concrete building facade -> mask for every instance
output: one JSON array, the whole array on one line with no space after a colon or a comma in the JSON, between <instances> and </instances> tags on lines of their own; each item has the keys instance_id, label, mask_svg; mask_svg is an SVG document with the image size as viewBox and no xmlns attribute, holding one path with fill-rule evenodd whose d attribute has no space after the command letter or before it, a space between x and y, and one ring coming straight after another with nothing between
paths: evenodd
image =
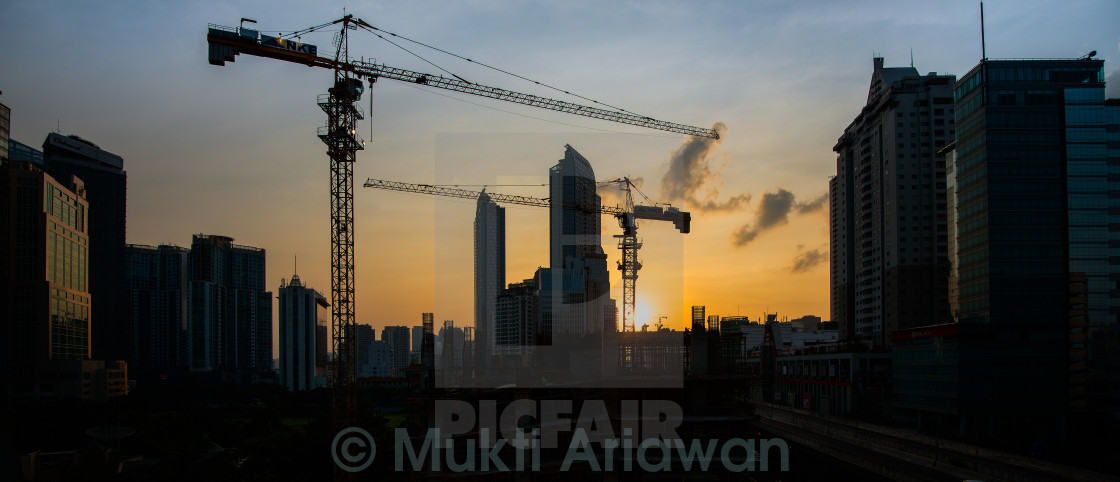
<instances>
[{"instance_id":1,"label":"concrete building facade","mask_svg":"<svg viewBox=\"0 0 1120 482\"><path fill-rule=\"evenodd\" d=\"M831 319L839 324L842 338L862 340L873 345L888 345L890 333L898 329L944 322L948 318L946 197L945 164L938 151L954 139L953 75L920 74L913 67L885 68L882 58L876 57L866 105L833 147L837 155L836 175L830 180Z\"/></svg>"},{"instance_id":2,"label":"concrete building facade","mask_svg":"<svg viewBox=\"0 0 1120 482\"><path fill-rule=\"evenodd\" d=\"M320 327L325 328L330 321L327 310L329 303L321 293L303 284L295 273L289 282L282 281L278 291L279 339L279 375L280 383L293 391L309 390L326 385L325 368L319 363L320 359L325 358L325 353L319 353L320 348Z\"/></svg>"}]
</instances>

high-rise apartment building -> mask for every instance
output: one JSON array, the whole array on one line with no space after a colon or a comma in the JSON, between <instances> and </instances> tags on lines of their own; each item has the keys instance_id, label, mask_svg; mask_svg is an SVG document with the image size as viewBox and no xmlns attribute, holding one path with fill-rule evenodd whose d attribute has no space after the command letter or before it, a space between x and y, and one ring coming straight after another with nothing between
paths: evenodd
<instances>
[{"instance_id":1,"label":"high-rise apartment building","mask_svg":"<svg viewBox=\"0 0 1120 482\"><path fill-rule=\"evenodd\" d=\"M882 345L888 342L890 333L899 329L948 321L946 190L944 158L936 153L953 140L954 132L953 75L921 74L912 67L889 68L876 56L866 104L834 146L837 157L836 175L830 180L831 317L840 327L841 337Z\"/></svg>"},{"instance_id":2,"label":"high-rise apartment building","mask_svg":"<svg viewBox=\"0 0 1120 482\"><path fill-rule=\"evenodd\" d=\"M409 348L410 335L408 326L387 326L383 328L381 335L381 340L388 344L391 351L393 377L403 377L405 368L409 365Z\"/></svg>"},{"instance_id":3,"label":"high-rise apartment building","mask_svg":"<svg viewBox=\"0 0 1120 482\"><path fill-rule=\"evenodd\" d=\"M486 370L494 353L496 317L496 300L505 287L505 210L494 202L484 191L478 196L474 226L474 291L476 347L474 365L479 370Z\"/></svg>"},{"instance_id":4,"label":"high-rise apartment building","mask_svg":"<svg viewBox=\"0 0 1120 482\"><path fill-rule=\"evenodd\" d=\"M189 362L186 337L187 333L188 253L187 248L166 244L157 247L131 244L126 247L125 278L129 304L129 321L131 345L128 361L129 366L136 377L151 375L151 371L162 371L160 375L168 373L164 369L186 367Z\"/></svg>"},{"instance_id":5,"label":"high-rise apartment building","mask_svg":"<svg viewBox=\"0 0 1120 482\"><path fill-rule=\"evenodd\" d=\"M519 358L531 355L532 347L535 343L537 314L536 289L535 279L528 279L518 283L512 283L496 299L496 322L494 332L495 353L501 356Z\"/></svg>"},{"instance_id":6,"label":"high-rise apartment building","mask_svg":"<svg viewBox=\"0 0 1120 482\"><path fill-rule=\"evenodd\" d=\"M377 340L370 340L364 349L360 347L360 351L365 353L359 365L359 377L389 378L393 376L392 363L392 353L387 343Z\"/></svg>"},{"instance_id":7,"label":"high-rise apartment building","mask_svg":"<svg viewBox=\"0 0 1120 482\"><path fill-rule=\"evenodd\" d=\"M258 371L271 369L272 331L272 293L265 290L265 249L235 245L231 237L199 234L193 236L190 254L188 334L191 371L232 370Z\"/></svg>"},{"instance_id":8,"label":"high-rise apartment building","mask_svg":"<svg viewBox=\"0 0 1120 482\"><path fill-rule=\"evenodd\" d=\"M45 171L57 180L69 180L73 175L83 180L88 191L87 198L91 207L89 214L89 293L96 301L92 306L92 329L95 334L93 338L92 355L94 359L125 360L131 355L132 345L125 277L126 213L126 191L127 177L121 157L101 149L96 145L77 136L50 133L43 144Z\"/></svg>"},{"instance_id":9,"label":"high-rise apartment building","mask_svg":"<svg viewBox=\"0 0 1120 482\"><path fill-rule=\"evenodd\" d=\"M325 341L325 336L321 335L319 328L329 325L328 302L321 293L303 284L297 275L293 274L291 280L286 283L282 280L278 293L279 335L279 371L280 383L293 391L309 390L326 385L325 364L320 365L319 361L326 355L318 353L320 349L325 349L325 343L320 346L320 336Z\"/></svg>"},{"instance_id":10,"label":"high-rise apartment building","mask_svg":"<svg viewBox=\"0 0 1120 482\"><path fill-rule=\"evenodd\" d=\"M358 358L356 363L359 367L366 366L366 361L370 355L369 350L372 342L376 340L376 332L372 326L367 324L356 324L354 327L355 331L351 339L357 346L357 350Z\"/></svg>"},{"instance_id":11,"label":"high-rise apartment building","mask_svg":"<svg viewBox=\"0 0 1120 482\"><path fill-rule=\"evenodd\" d=\"M422 326L413 326L411 329L410 363L411 364L421 364L421 349L423 341L423 335L424 331Z\"/></svg>"}]
</instances>

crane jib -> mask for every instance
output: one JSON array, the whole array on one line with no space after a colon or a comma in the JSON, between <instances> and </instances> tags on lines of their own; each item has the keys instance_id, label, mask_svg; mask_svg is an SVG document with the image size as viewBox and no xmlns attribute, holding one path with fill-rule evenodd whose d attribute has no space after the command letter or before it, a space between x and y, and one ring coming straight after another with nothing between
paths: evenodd
<instances>
[{"instance_id":1,"label":"crane jib","mask_svg":"<svg viewBox=\"0 0 1120 482\"><path fill-rule=\"evenodd\" d=\"M473 83L457 78L451 78L361 61L343 61L317 56L317 46L260 34L254 30L220 26L211 24L207 38L209 45L209 63L220 66L232 61L240 53L289 61L307 65L344 70L373 81L380 77L453 91L575 115L681 134L717 139L721 136L713 129L703 128L659 120L629 112L604 109Z\"/></svg>"},{"instance_id":2,"label":"crane jib","mask_svg":"<svg viewBox=\"0 0 1120 482\"><path fill-rule=\"evenodd\" d=\"M260 35L260 45L310 55L317 55L317 46L310 44L306 44L294 41L265 35Z\"/></svg>"}]
</instances>

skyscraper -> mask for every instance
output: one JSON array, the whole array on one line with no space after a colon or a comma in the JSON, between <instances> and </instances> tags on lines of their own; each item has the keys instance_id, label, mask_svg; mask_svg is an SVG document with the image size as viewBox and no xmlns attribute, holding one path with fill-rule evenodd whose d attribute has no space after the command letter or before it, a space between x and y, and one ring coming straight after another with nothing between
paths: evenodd
<instances>
[{"instance_id":1,"label":"skyscraper","mask_svg":"<svg viewBox=\"0 0 1120 482\"><path fill-rule=\"evenodd\" d=\"M565 157L549 170L551 207L550 212L550 269L546 274L549 279L543 282L542 296L546 293L552 300L541 304L549 310L542 313L544 328L555 336L561 334L584 335L590 333L601 333L605 327L609 302L609 275L607 269L607 257L602 248L601 231L601 214L593 210L601 204L593 169L588 160L570 146L565 145Z\"/></svg>"},{"instance_id":2,"label":"skyscraper","mask_svg":"<svg viewBox=\"0 0 1120 482\"><path fill-rule=\"evenodd\" d=\"M0 358L0 372L8 400L73 397L95 399L128 394L123 382L128 373L125 363L90 361L92 296L89 291L88 273L89 207L82 181L74 176L65 185L31 163L7 161L0 165L0 312L3 349ZM113 375L106 376L106 366Z\"/></svg>"},{"instance_id":3,"label":"skyscraper","mask_svg":"<svg viewBox=\"0 0 1120 482\"><path fill-rule=\"evenodd\" d=\"M320 356L318 350L325 347L319 347L319 327L325 327L329 322L329 316L326 310L329 304L323 295L315 290L303 285L297 275L293 274L291 280L286 284L282 281L279 290L279 369L280 383L293 391L300 391L325 386L325 373L318 369Z\"/></svg>"},{"instance_id":4,"label":"skyscraper","mask_svg":"<svg viewBox=\"0 0 1120 482\"><path fill-rule=\"evenodd\" d=\"M96 359L125 360L131 355L132 347L125 278L126 212L126 191L127 177L121 157L103 150L96 145L77 136L50 133L43 144L45 171L56 179L68 180L75 175L85 183L90 209L89 216L89 289L91 298L95 300L91 317L93 336L92 356Z\"/></svg>"},{"instance_id":5,"label":"skyscraper","mask_svg":"<svg viewBox=\"0 0 1120 482\"><path fill-rule=\"evenodd\" d=\"M964 419L1007 435L1019 434L1026 423L1036 432L1060 434L1066 413L1097 409L1101 415L1093 424L1103 423L1106 411L1120 408L1108 379L1096 379L1087 372L1110 358L1107 339L1115 340L1120 301L1116 290L1120 259L1110 255L1120 243L1120 216L1113 207L1120 165L1115 149L1116 123L1108 120L1116 111L1105 99L1103 60L1088 57L1064 60L983 60L955 85L957 129L953 196L959 232L952 240L958 299L955 305L960 326L960 405Z\"/></svg>"},{"instance_id":6,"label":"skyscraper","mask_svg":"<svg viewBox=\"0 0 1120 482\"><path fill-rule=\"evenodd\" d=\"M476 369L483 371L487 369L494 350L494 329L496 325L496 302L505 285L505 210L490 199L483 189L477 201L474 225L474 291L476 348L474 365Z\"/></svg>"},{"instance_id":7,"label":"skyscraper","mask_svg":"<svg viewBox=\"0 0 1120 482\"><path fill-rule=\"evenodd\" d=\"M856 338L882 346L894 330L948 321L946 190L944 158L936 153L954 139L953 75L920 74L913 67L885 68L882 58L876 57L866 104L836 143L837 173L830 181L831 308L833 321L838 322L842 338Z\"/></svg>"},{"instance_id":8,"label":"skyscraper","mask_svg":"<svg viewBox=\"0 0 1120 482\"><path fill-rule=\"evenodd\" d=\"M3 301L0 311L3 320L6 371L16 380L30 381L36 363L54 360L81 360L90 358L92 297L88 280L89 206L82 181L74 176L64 185L35 165L21 162L7 162L0 167L0 268L3 273L0 290Z\"/></svg>"},{"instance_id":9,"label":"skyscraper","mask_svg":"<svg viewBox=\"0 0 1120 482\"><path fill-rule=\"evenodd\" d=\"M186 350L187 317L188 307L187 303L188 249L166 244L157 247L131 244L126 246L126 287L129 303L129 323L132 343L128 363L133 372L139 376L151 371L175 367L188 367L189 360Z\"/></svg>"},{"instance_id":10,"label":"skyscraper","mask_svg":"<svg viewBox=\"0 0 1120 482\"><path fill-rule=\"evenodd\" d=\"M271 366L272 332L271 326L272 294L265 290L265 249L236 245L231 237L199 234L193 236L190 255L188 336L192 371L270 370Z\"/></svg>"}]
</instances>

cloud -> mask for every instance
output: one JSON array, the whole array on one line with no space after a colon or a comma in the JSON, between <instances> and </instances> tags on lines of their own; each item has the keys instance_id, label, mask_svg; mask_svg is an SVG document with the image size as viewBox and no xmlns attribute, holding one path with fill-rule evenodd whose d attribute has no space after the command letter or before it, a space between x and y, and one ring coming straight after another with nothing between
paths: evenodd
<instances>
[{"instance_id":1,"label":"cloud","mask_svg":"<svg viewBox=\"0 0 1120 482\"><path fill-rule=\"evenodd\" d=\"M791 271L793 273L803 272L808 271L818 265L828 261L828 257L829 253L827 251L823 252L817 249L804 252L799 252L794 261Z\"/></svg>"},{"instance_id":2,"label":"cloud","mask_svg":"<svg viewBox=\"0 0 1120 482\"><path fill-rule=\"evenodd\" d=\"M755 212L755 220L753 224L744 224L732 234L732 242L734 246L739 247L744 246L755 240L761 233L774 227L787 224L790 212L795 211L800 214L813 212L822 209L827 201L827 193L821 195L806 203L797 203L793 193L779 187L776 192L770 192L764 193L758 207Z\"/></svg>"},{"instance_id":3,"label":"cloud","mask_svg":"<svg viewBox=\"0 0 1120 482\"><path fill-rule=\"evenodd\" d=\"M826 192L814 199L806 203L797 204L797 213L810 213L822 209L827 204L828 198L828 193Z\"/></svg>"},{"instance_id":4,"label":"cloud","mask_svg":"<svg viewBox=\"0 0 1120 482\"><path fill-rule=\"evenodd\" d=\"M1105 85L1107 98L1116 98L1120 97L1120 70L1114 70L1106 74Z\"/></svg>"},{"instance_id":5,"label":"cloud","mask_svg":"<svg viewBox=\"0 0 1120 482\"><path fill-rule=\"evenodd\" d=\"M619 188L619 184L615 183L607 183L597 187L597 193L601 198L602 205L623 205L624 201L622 192ZM644 184L644 178L640 176L630 178L630 180L636 188L640 190ZM635 192L636 204L643 204L639 197Z\"/></svg>"},{"instance_id":6,"label":"cloud","mask_svg":"<svg viewBox=\"0 0 1120 482\"><path fill-rule=\"evenodd\" d=\"M720 144L727 127L723 122L717 122L711 127L721 135L721 139L713 139L701 137L692 137L685 141L683 145L671 154L668 169L661 179L660 195L667 202L679 201L698 211L710 211L715 212L736 210L748 204L752 196L748 193L737 194L724 201L718 201L719 187L722 183L720 170L713 170L709 164L709 158L714 148Z\"/></svg>"}]
</instances>

